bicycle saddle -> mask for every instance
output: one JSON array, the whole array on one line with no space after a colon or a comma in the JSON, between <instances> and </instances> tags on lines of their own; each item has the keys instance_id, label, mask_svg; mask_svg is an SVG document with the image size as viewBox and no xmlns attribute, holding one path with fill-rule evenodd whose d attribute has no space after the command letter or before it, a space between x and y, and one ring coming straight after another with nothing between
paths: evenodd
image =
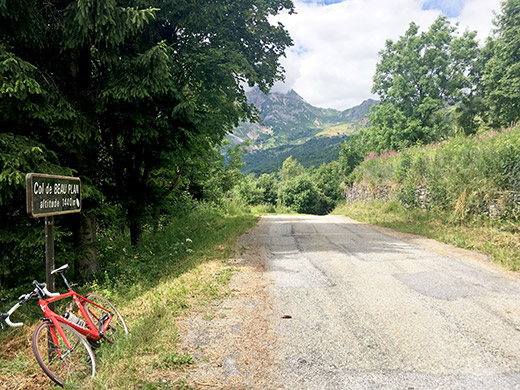
<instances>
[{"instance_id":1,"label":"bicycle saddle","mask_svg":"<svg viewBox=\"0 0 520 390\"><path fill-rule=\"evenodd\" d=\"M67 271L69 269L69 265L67 264L64 265L58 268L51 271L51 274L59 273L63 273Z\"/></svg>"}]
</instances>

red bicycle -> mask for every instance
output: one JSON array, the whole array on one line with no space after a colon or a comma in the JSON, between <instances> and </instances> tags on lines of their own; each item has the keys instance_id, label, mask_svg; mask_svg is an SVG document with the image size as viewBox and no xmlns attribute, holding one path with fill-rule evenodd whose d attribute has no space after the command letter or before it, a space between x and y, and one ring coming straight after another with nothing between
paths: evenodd
<instances>
[{"instance_id":1,"label":"red bicycle","mask_svg":"<svg viewBox=\"0 0 520 390\"><path fill-rule=\"evenodd\" d=\"M19 301L6 313L0 313L0 317L11 327L20 327L24 324L11 322L10 317L21 305L32 299L37 299L45 317L41 319L42 321L35 329L32 338L32 347L37 361L47 376L60 386L82 387L95 376L96 364L93 350L98 349L101 345L101 339L113 345L119 335L128 335L128 329L122 316L112 303L100 295L93 293L87 294L85 298L73 291L65 276L66 272L69 268L67 264L51 272L61 276L69 292L62 294L49 292L45 283L39 283L33 280L34 290L27 294L20 296ZM73 304L72 301L62 316L49 309L49 304L66 298L72 298L78 309L82 319L73 314Z\"/></svg>"}]
</instances>

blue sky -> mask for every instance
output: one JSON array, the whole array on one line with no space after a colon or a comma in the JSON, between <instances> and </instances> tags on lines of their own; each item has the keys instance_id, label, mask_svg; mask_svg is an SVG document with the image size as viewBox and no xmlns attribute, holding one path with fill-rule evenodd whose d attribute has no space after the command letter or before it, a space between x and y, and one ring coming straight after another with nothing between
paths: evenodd
<instances>
[{"instance_id":1,"label":"blue sky","mask_svg":"<svg viewBox=\"0 0 520 390\"><path fill-rule=\"evenodd\" d=\"M439 10L445 15L451 18L458 17L464 7L465 0L423 0L422 9L425 10ZM350 0L303 0L304 3L312 3L322 5L327 5L339 3Z\"/></svg>"},{"instance_id":2,"label":"blue sky","mask_svg":"<svg viewBox=\"0 0 520 390\"><path fill-rule=\"evenodd\" d=\"M319 4L328 5L343 2L341 1L346 1L344 0L304 0L305 3L315 3Z\"/></svg>"},{"instance_id":3,"label":"blue sky","mask_svg":"<svg viewBox=\"0 0 520 390\"><path fill-rule=\"evenodd\" d=\"M451 18L458 17L463 9L465 1L463 0L425 0L421 9L426 10L439 10L445 15Z\"/></svg>"},{"instance_id":4,"label":"blue sky","mask_svg":"<svg viewBox=\"0 0 520 390\"><path fill-rule=\"evenodd\" d=\"M372 80L379 57L378 53L384 48L386 39L399 40L413 20L424 31L442 14L448 17L453 24L459 23L459 31L474 30L478 32L478 38L482 41L488 36L492 27L493 11L500 11L500 0L293 0L296 13L279 15L276 19L284 24L293 39L294 45L287 53L287 57L281 61L286 73L286 82L275 85L274 91L285 92L292 88L311 104L320 107L344 110L359 104L367 98L378 98L371 93Z\"/></svg>"}]
</instances>

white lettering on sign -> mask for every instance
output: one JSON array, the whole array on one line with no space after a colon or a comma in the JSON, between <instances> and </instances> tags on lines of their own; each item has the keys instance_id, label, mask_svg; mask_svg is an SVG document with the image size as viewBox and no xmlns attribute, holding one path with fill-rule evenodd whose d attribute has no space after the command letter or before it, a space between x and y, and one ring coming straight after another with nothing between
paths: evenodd
<instances>
[{"instance_id":1,"label":"white lettering on sign","mask_svg":"<svg viewBox=\"0 0 520 390\"><path fill-rule=\"evenodd\" d=\"M45 183L34 182L33 191L34 195L44 195L42 194L50 195L54 194L59 195L75 195L79 194L80 190L80 184L70 184L56 183L53 185L48 185L50 184L45 185Z\"/></svg>"},{"instance_id":2,"label":"white lettering on sign","mask_svg":"<svg viewBox=\"0 0 520 390\"><path fill-rule=\"evenodd\" d=\"M56 199L54 200L52 200L44 199L40 201L40 209L45 209L60 208L60 201Z\"/></svg>"},{"instance_id":3,"label":"white lettering on sign","mask_svg":"<svg viewBox=\"0 0 520 390\"><path fill-rule=\"evenodd\" d=\"M35 182L34 185L34 194L43 194L44 192L44 184L41 184L41 185L37 182Z\"/></svg>"},{"instance_id":4,"label":"white lettering on sign","mask_svg":"<svg viewBox=\"0 0 520 390\"><path fill-rule=\"evenodd\" d=\"M78 207L80 206L80 202L79 199L70 197L71 198L63 198L62 201L62 206L65 207L65 206L70 207Z\"/></svg>"},{"instance_id":5,"label":"white lettering on sign","mask_svg":"<svg viewBox=\"0 0 520 390\"><path fill-rule=\"evenodd\" d=\"M55 183L54 186L54 193L59 195L62 194L67 194L67 185L62 183Z\"/></svg>"},{"instance_id":6,"label":"white lettering on sign","mask_svg":"<svg viewBox=\"0 0 520 390\"><path fill-rule=\"evenodd\" d=\"M67 193L70 194L78 194L79 192L79 184L68 184L67 187Z\"/></svg>"}]
</instances>

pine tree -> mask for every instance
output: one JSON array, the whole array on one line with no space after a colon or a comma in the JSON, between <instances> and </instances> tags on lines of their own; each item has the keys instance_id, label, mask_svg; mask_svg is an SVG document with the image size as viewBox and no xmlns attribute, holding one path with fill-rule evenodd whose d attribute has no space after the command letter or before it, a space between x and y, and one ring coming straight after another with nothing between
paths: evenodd
<instances>
[{"instance_id":1,"label":"pine tree","mask_svg":"<svg viewBox=\"0 0 520 390\"><path fill-rule=\"evenodd\" d=\"M18 154L25 160L10 169L2 159L0 189L11 198L0 200L2 218L21 214L20 207L15 207L26 171L73 173L81 177L84 185L84 213L75 217L71 224L78 244L95 238L96 218L103 217L101 205L119 207L126 223L130 227L132 244L138 244L142 238L142 225L178 178L185 157L214 148L239 121L255 116L245 98L244 85L257 85L266 92L282 75L278 60L292 40L282 25L272 25L270 17L283 10L292 11L292 2L288 0L257 1L239 0L220 2L209 0L157 0L153 1L77 0L19 2L15 0L0 0L0 154ZM86 274L100 269L94 256L85 256L76 266ZM39 159L25 152L19 152L21 147L39 152ZM4 189L16 187L17 195ZM153 180L158 171L163 180Z\"/></svg>"}]
</instances>

